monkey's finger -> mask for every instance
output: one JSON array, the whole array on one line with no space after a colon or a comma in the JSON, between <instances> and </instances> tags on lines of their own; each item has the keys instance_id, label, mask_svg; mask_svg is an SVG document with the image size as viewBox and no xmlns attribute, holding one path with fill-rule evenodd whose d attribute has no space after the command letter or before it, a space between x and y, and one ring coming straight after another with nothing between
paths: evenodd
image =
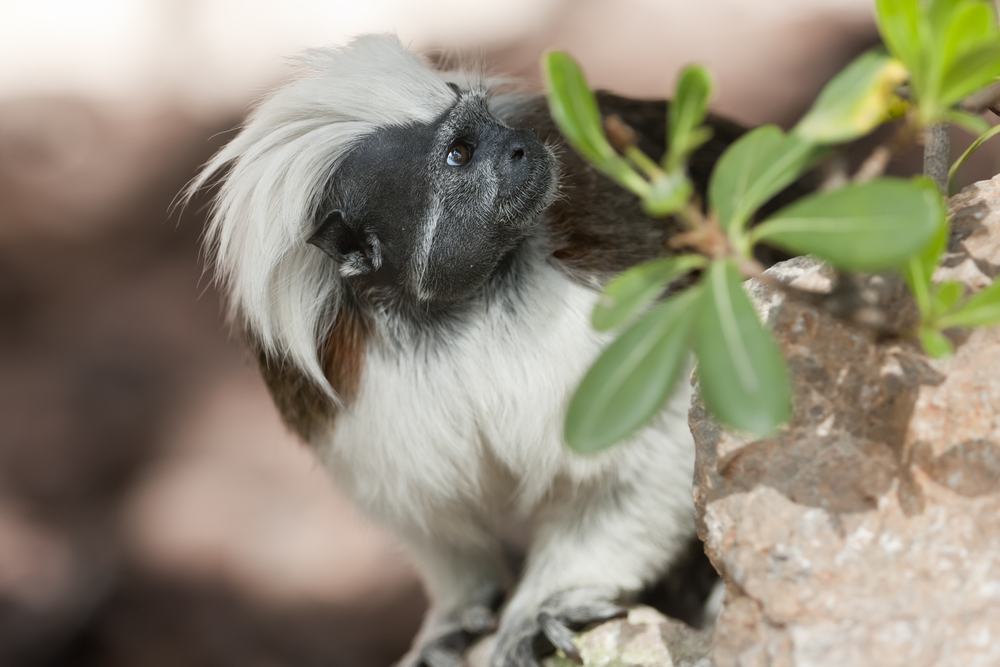
<instances>
[{"instance_id":1,"label":"monkey's finger","mask_svg":"<svg viewBox=\"0 0 1000 667\"><path fill-rule=\"evenodd\" d=\"M574 662L579 665L583 665L583 659L573 642L573 633L562 623L545 612L540 612L537 618L540 627L545 636L554 647L562 651Z\"/></svg>"},{"instance_id":2,"label":"monkey's finger","mask_svg":"<svg viewBox=\"0 0 1000 667\"><path fill-rule=\"evenodd\" d=\"M464 631L476 636L487 634L496 630L498 623L496 615L492 610L485 606L481 605L466 608L462 614L461 621L461 626Z\"/></svg>"},{"instance_id":3,"label":"monkey's finger","mask_svg":"<svg viewBox=\"0 0 1000 667\"><path fill-rule=\"evenodd\" d=\"M532 640L526 639L518 643L511 655L506 658L504 667L542 667L537 659Z\"/></svg>"},{"instance_id":4,"label":"monkey's finger","mask_svg":"<svg viewBox=\"0 0 1000 667\"><path fill-rule=\"evenodd\" d=\"M584 626L602 623L614 619L623 618L628 615L628 610L618 605L608 602L596 602L559 611L558 617L561 622L569 627L578 629Z\"/></svg>"}]
</instances>

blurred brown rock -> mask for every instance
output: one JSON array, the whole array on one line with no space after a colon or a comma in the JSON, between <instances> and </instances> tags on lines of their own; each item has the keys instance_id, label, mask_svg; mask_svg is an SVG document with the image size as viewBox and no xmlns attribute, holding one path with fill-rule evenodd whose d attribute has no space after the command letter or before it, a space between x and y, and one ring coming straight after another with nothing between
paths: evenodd
<instances>
[{"instance_id":1,"label":"blurred brown rock","mask_svg":"<svg viewBox=\"0 0 1000 667\"><path fill-rule=\"evenodd\" d=\"M195 200L179 219L170 215L177 193L226 137L210 138L238 122L228 115L206 123L175 110L117 107L66 97L0 102L0 664L4 667L334 665L338 667L389 666L406 648L425 605L415 574L391 539L359 518L306 448L284 429L259 377L221 323L219 298L205 275L199 248L206 198Z\"/></svg>"},{"instance_id":2,"label":"blurred brown rock","mask_svg":"<svg viewBox=\"0 0 1000 667\"><path fill-rule=\"evenodd\" d=\"M748 289L785 353L794 378L795 406L793 420L772 439L754 442L721 429L695 401L690 418L698 449L695 489L699 528L709 554L727 584L727 600L716 627L714 657L717 666L986 666L1000 664L1000 436L1000 326L956 334L957 354L945 361L928 360L912 341L897 337L886 340L758 283ZM959 278L976 290L1000 272L1000 177L973 185L951 200L955 232L939 278ZM801 257L769 270L783 281L824 282L823 269Z\"/></svg>"}]
</instances>

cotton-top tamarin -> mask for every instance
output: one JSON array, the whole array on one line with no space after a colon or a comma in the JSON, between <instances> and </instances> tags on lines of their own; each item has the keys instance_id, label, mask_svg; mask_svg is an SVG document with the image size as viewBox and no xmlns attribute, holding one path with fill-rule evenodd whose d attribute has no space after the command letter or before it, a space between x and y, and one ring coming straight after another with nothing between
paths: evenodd
<instances>
[{"instance_id":1,"label":"cotton-top tamarin","mask_svg":"<svg viewBox=\"0 0 1000 667\"><path fill-rule=\"evenodd\" d=\"M691 386L683 381L658 417L622 444L594 457L575 456L563 441L563 420L571 393L610 338L593 330L588 319L606 279L635 264L662 254L677 225L644 216L638 201L584 163L560 138L541 93L505 92L494 81L465 72L439 72L388 35L359 36L345 48L313 51L303 58L301 75L263 100L234 139L208 165L191 189L221 179L206 241L235 326L257 358L265 381L286 423L313 448L334 479L363 513L387 526L407 544L426 582L432 605L404 665L460 665L467 644L498 622L492 667L536 667L538 654L554 645L574 656L570 629L618 615L621 603L665 572L693 534L692 474L694 453L686 418ZM663 152L666 104L598 94L603 113L619 115L639 133L639 146L654 156ZM514 588L494 528L508 514L531 521L535 532L519 581ZM742 132L736 125L710 117L715 136L692 157L690 174L703 196L710 169L723 149Z\"/></svg>"}]
</instances>

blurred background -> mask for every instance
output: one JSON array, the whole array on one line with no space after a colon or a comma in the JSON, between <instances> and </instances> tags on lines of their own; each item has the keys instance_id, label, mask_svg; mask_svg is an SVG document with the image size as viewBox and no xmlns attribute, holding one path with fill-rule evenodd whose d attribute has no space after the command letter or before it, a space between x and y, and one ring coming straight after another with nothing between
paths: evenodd
<instances>
[{"instance_id":1,"label":"blurred background","mask_svg":"<svg viewBox=\"0 0 1000 667\"><path fill-rule=\"evenodd\" d=\"M416 50L475 53L494 70L538 81L537 59L547 48L567 49L579 58L594 85L637 97L666 97L682 64L698 61L711 67L719 87L714 109L747 124L795 122L827 78L877 39L869 0L392 0L0 0L0 665L191 666L386 666L405 650L425 605L418 580L401 549L385 534L356 515L306 450L282 426L256 372L228 335L217 295L198 254L206 201L200 198L179 213L170 204L203 162L228 139L255 98L290 74L286 59L307 47L340 44L359 32L394 31ZM995 151L984 150L962 172L964 182L995 173Z\"/></svg>"}]
</instances>

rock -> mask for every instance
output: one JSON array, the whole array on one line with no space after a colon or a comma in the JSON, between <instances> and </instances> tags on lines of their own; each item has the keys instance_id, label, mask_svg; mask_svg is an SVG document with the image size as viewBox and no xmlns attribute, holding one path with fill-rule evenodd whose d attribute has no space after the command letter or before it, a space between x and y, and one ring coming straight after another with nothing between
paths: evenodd
<instances>
[{"instance_id":1,"label":"rock","mask_svg":"<svg viewBox=\"0 0 1000 667\"><path fill-rule=\"evenodd\" d=\"M711 637L709 633L693 629L682 622L664 616L650 607L638 606L630 609L627 618L609 621L577 636L575 642L587 667L711 667L710 653ZM486 667L492 645L492 637L479 643L471 650L468 660L470 667ZM577 667L575 663L561 653L543 660L544 667Z\"/></svg>"},{"instance_id":2,"label":"rock","mask_svg":"<svg viewBox=\"0 0 1000 667\"><path fill-rule=\"evenodd\" d=\"M1000 326L953 334L958 352L948 361L929 360L910 339L895 337L886 339L764 285L752 282L747 289L782 347L793 375L795 416L774 438L757 441L720 429L695 397L690 418L697 445L695 493L699 534L727 586L727 599L715 629L713 657L718 667L797 666L907 667L1000 665ZM975 291L1000 273L1000 177L969 187L951 201L955 233L937 279L960 279ZM804 257L772 267L769 273L785 281L800 280L824 289L825 269Z\"/></svg>"}]
</instances>

